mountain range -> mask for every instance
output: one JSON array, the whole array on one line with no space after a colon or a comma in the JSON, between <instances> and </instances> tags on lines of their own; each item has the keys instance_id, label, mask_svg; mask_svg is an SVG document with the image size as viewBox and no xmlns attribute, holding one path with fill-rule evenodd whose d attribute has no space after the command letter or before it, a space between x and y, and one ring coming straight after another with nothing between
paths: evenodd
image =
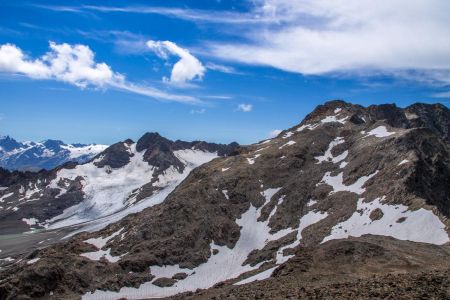
<instances>
[{"instance_id":1,"label":"mountain range","mask_svg":"<svg viewBox=\"0 0 450 300\"><path fill-rule=\"evenodd\" d=\"M0 250L0 299L143 299L168 297L172 299L314 299L428 298L445 299L450 295L450 109L440 104L416 104L403 108L388 104L365 107L338 100L320 105L297 125L281 132L277 137L246 146L168 140L156 133L147 133L137 141L126 140L110 146L85 163L70 162L51 170L36 172L0 171L0 177Z\"/></svg>"},{"instance_id":2,"label":"mountain range","mask_svg":"<svg viewBox=\"0 0 450 300\"><path fill-rule=\"evenodd\" d=\"M108 147L106 145L88 144L67 144L58 140L47 140L40 142L20 142L8 136L0 136L0 167L10 170L33 171L37 171L41 169L45 169L50 170L64 163L71 161L82 163L87 161Z\"/></svg>"}]
</instances>

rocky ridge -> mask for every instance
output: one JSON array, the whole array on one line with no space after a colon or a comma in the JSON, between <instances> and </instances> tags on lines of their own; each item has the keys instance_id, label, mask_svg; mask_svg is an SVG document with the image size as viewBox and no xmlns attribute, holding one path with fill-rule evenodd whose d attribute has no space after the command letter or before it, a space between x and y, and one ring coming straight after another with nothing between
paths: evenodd
<instances>
[{"instance_id":1,"label":"rocky ridge","mask_svg":"<svg viewBox=\"0 0 450 300\"><path fill-rule=\"evenodd\" d=\"M319 272L330 272L335 284L355 284L354 280L362 279L361 285L386 282L385 273L399 272L409 274L413 265L428 272L447 272L449 233L450 181L449 110L441 105L416 104L404 109L391 105L363 107L340 101L331 101L317 108L298 125L281 133L276 138L233 150L233 155L215 159L195 169L159 203L112 223L99 231L79 234L66 241L32 252L3 270L0 288L6 299L17 297L47 298L50 293L64 297L82 295L84 299L165 297L215 286L220 290L207 290L204 295L236 295L230 285L244 281L249 284L236 288L253 297L262 284L253 281L268 279L269 286L278 288L285 282L292 290L299 286L294 284L302 273L312 282L325 274ZM168 155L163 140L152 136L158 146L140 152L147 161L158 155L173 163L173 156ZM356 258L362 269L353 279L351 261ZM346 283L338 282L339 274L345 274ZM381 279L372 281L366 275L379 275ZM106 156L98 156L93 163L101 162ZM306 293L317 293L304 286ZM403 282L401 276L390 281ZM326 290L332 295L332 285Z\"/></svg>"}]
</instances>

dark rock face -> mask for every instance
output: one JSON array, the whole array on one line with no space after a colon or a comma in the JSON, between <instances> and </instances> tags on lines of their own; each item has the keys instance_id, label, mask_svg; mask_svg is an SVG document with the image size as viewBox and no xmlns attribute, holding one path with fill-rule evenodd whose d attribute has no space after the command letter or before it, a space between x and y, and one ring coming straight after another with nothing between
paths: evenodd
<instances>
[{"instance_id":1,"label":"dark rock face","mask_svg":"<svg viewBox=\"0 0 450 300\"><path fill-rule=\"evenodd\" d=\"M323 287L325 296L334 295L349 296L360 286L373 293L380 291L374 285L385 283L399 284L406 293L411 286L406 283L421 274L414 273L418 269L428 272L441 272L434 277L439 278L448 273L450 252L447 246L401 241L389 237L373 236L323 241L353 216L365 217L362 227L378 222L387 227L414 224L414 231L420 231L421 221L410 214L386 221L388 209L401 205L403 210L411 212L424 208L448 228L449 189L450 147L443 128L444 120L434 127L420 125L415 117L407 114L408 110L389 105L364 107L340 101L333 101L320 106L305 118L301 124L283 132L276 138L257 144L230 150L228 156L216 159L196 169L161 203L131 215L96 232L80 234L64 242L39 250L35 256L41 258L36 264L16 263L0 274L5 279L0 285L6 295L30 296L31 292L22 286L37 284L23 276L47 261L64 266L63 276L53 290L57 296L78 295L97 289L117 290L122 286L134 286L148 280L150 266L178 265L182 268L194 269L222 252L212 248L212 244L235 249L243 235L242 218L246 213L255 212L249 218L270 232L255 232L254 239L259 234L276 234L283 230L287 233L249 252L242 265L260 267L235 278L230 278L210 290L180 295L180 299L191 297L196 299L239 298L241 294L243 299L311 296ZM173 157L168 154L179 149L207 146L200 143L173 142L151 133L144 136L136 146L145 153L146 161L160 162L159 168L164 168ZM79 254L95 250L87 247L86 240L92 238L105 238L120 230L121 234L110 240L102 249L121 259L117 262L87 260ZM234 287L229 284L278 265L270 280ZM154 281L165 287L176 283L177 278L158 278ZM390 273L407 273L410 279L382 277ZM276 258L294 255L279 265ZM372 210L369 204L375 202L384 207ZM300 220L309 220L320 215L319 219L304 225ZM336 294L335 284L340 286L346 293ZM270 188L275 190L272 197L266 198L265 194ZM54 276L50 271L44 283ZM66 278L82 283L70 284ZM382 276L379 282L371 278L375 276ZM43 286L46 293L50 292L50 286ZM434 115L425 108L425 115ZM361 198L366 207L360 208ZM419 295L416 290L409 295Z\"/></svg>"},{"instance_id":2,"label":"dark rock face","mask_svg":"<svg viewBox=\"0 0 450 300\"><path fill-rule=\"evenodd\" d=\"M158 278L153 281L152 284L153 284L160 287L169 287L174 285L174 284L178 281L172 278L168 278L162 277L163 278Z\"/></svg>"},{"instance_id":3,"label":"dark rock face","mask_svg":"<svg viewBox=\"0 0 450 300\"><path fill-rule=\"evenodd\" d=\"M382 210L379 208L375 208L377 209L373 210L369 216L369 218L373 221L380 220L383 216L384 215Z\"/></svg>"},{"instance_id":4,"label":"dark rock face","mask_svg":"<svg viewBox=\"0 0 450 300\"><path fill-rule=\"evenodd\" d=\"M187 278L188 274L187 274L183 272L179 272L181 273L177 273L172 276L172 279L178 280L182 280L186 278Z\"/></svg>"},{"instance_id":5,"label":"dark rock face","mask_svg":"<svg viewBox=\"0 0 450 300\"><path fill-rule=\"evenodd\" d=\"M440 136L448 142L450 141L450 110L442 104L428 104L418 103L410 106L405 109L405 115L409 118L409 122L411 127L423 127L428 128L433 131L436 135Z\"/></svg>"},{"instance_id":6,"label":"dark rock face","mask_svg":"<svg viewBox=\"0 0 450 300\"><path fill-rule=\"evenodd\" d=\"M150 164L158 168L160 173L161 172L172 166L181 171L183 171L184 167L183 163L172 153L177 150L194 149L210 152L217 152L219 156L229 156L239 145L234 142L228 145L209 143L201 141L187 142L179 140L174 142L161 136L156 132L144 134L138 141L136 145L136 149L138 152L145 150L144 156L144 160Z\"/></svg>"},{"instance_id":7,"label":"dark rock face","mask_svg":"<svg viewBox=\"0 0 450 300\"><path fill-rule=\"evenodd\" d=\"M130 162L130 157L133 155L130 153L129 146L134 142L131 140L125 140L127 141L117 143L110 146L106 150L99 154L94 158L94 163L97 167L102 168L107 165L113 168L120 168L126 165Z\"/></svg>"}]
</instances>

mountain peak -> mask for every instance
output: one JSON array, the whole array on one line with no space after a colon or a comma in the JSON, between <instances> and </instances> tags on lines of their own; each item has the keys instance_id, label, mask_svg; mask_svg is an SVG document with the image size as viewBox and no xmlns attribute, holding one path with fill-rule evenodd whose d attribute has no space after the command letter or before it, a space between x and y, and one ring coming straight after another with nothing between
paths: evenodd
<instances>
[{"instance_id":1,"label":"mountain peak","mask_svg":"<svg viewBox=\"0 0 450 300\"><path fill-rule=\"evenodd\" d=\"M147 132L138 140L136 146L136 150L139 152L143 150L148 149L151 147L155 147L157 145L163 145L167 147L173 143L173 141L161 136L159 133L155 132Z\"/></svg>"}]
</instances>

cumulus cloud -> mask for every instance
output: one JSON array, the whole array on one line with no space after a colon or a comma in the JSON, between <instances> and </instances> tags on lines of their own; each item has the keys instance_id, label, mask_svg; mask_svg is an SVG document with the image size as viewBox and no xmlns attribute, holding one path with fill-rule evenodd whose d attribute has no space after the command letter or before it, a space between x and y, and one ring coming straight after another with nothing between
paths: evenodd
<instances>
[{"instance_id":1,"label":"cumulus cloud","mask_svg":"<svg viewBox=\"0 0 450 300\"><path fill-rule=\"evenodd\" d=\"M278 136L278 135L283 131L279 129L275 129L271 131L270 131L268 135L268 138L274 138Z\"/></svg>"},{"instance_id":2,"label":"cumulus cloud","mask_svg":"<svg viewBox=\"0 0 450 300\"><path fill-rule=\"evenodd\" d=\"M206 69L198 59L191 54L187 49L179 47L178 45L170 41L157 41L149 40L146 45L160 57L166 60L172 55L178 56L180 60L174 64L169 81L173 83L177 83L182 84L194 79L202 79L206 70Z\"/></svg>"},{"instance_id":3,"label":"cumulus cloud","mask_svg":"<svg viewBox=\"0 0 450 300\"><path fill-rule=\"evenodd\" d=\"M231 43L215 42L210 49L212 53L219 58L248 64L265 65L291 72L306 74L323 74L335 72L377 72L381 71L396 75L402 74L399 70L407 71L412 70L429 70L436 73L450 68L450 2L443 0L402 0L382 1L360 0L305 0L301 1L281 0L255 1L257 5L253 12L265 19L272 20L271 24L248 27L249 32L239 42ZM435 76L434 80L443 80L449 84L448 77Z\"/></svg>"},{"instance_id":4,"label":"cumulus cloud","mask_svg":"<svg viewBox=\"0 0 450 300\"><path fill-rule=\"evenodd\" d=\"M252 111L253 107L253 105L251 104L239 104L237 108L238 111L247 112L248 112Z\"/></svg>"},{"instance_id":5,"label":"cumulus cloud","mask_svg":"<svg viewBox=\"0 0 450 300\"><path fill-rule=\"evenodd\" d=\"M50 51L41 57L36 59L32 59L26 56L22 50L15 45L11 44L6 44L0 45L0 72L7 73L20 74L33 79L47 79L59 81L71 84L81 88L91 87L98 88L114 88L154 98L189 103L195 103L200 101L192 97L172 94L170 94L152 87L139 85L127 81L124 75L113 71L110 66L105 63L99 63L95 62L93 51L87 45L72 45L65 43L59 44L50 41Z\"/></svg>"}]
</instances>

